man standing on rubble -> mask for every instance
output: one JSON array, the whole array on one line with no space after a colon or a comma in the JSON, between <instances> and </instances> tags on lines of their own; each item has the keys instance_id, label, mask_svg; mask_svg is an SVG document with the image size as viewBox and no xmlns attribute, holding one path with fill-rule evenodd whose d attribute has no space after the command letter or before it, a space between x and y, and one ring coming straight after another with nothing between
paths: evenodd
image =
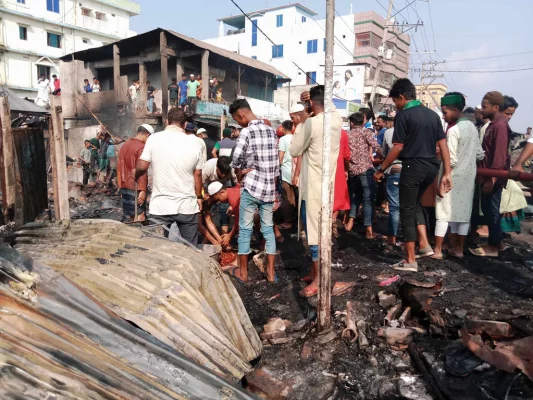
<instances>
[{"instance_id":1,"label":"man standing on rubble","mask_svg":"<svg viewBox=\"0 0 533 400\"><path fill-rule=\"evenodd\" d=\"M144 221L146 218L145 214L147 193L148 179L147 174L142 175L137 181L137 194L135 191L135 172L136 166L144 150L145 144L148 139L154 132L153 127L147 124L143 124L138 128L136 137L130 139L121 147L118 161L119 185L123 209L123 215L128 218L130 222L137 221ZM137 219L135 219L135 204L136 200L138 205L138 212Z\"/></svg>"},{"instance_id":2,"label":"man standing on rubble","mask_svg":"<svg viewBox=\"0 0 533 400\"><path fill-rule=\"evenodd\" d=\"M145 174L151 164L153 169L153 188L149 210L150 214L170 227L175 222L183 239L196 246L198 241L198 214L201 210L203 198L202 191L202 184L203 150L196 136L186 135L184 128L186 121L185 112L178 108L172 108L168 114L165 130L150 137L147 141L143 152L137 164L135 176L136 180Z\"/></svg>"},{"instance_id":3,"label":"man standing on rubble","mask_svg":"<svg viewBox=\"0 0 533 400\"><path fill-rule=\"evenodd\" d=\"M265 250L268 262L267 271L267 280L275 283L276 277L274 266L276 251L276 238L274 232L273 212L274 202L276 198L276 182L280 175L278 149L276 132L256 117L246 99L239 99L231 104L229 111L236 122L243 127L234 151L232 165L242 185L239 218L239 230L238 249L240 269L234 271L233 275L244 282L248 281L248 259L253 228L254 212L259 209L261 224L261 231L266 242Z\"/></svg>"},{"instance_id":4,"label":"man standing on rubble","mask_svg":"<svg viewBox=\"0 0 533 400\"><path fill-rule=\"evenodd\" d=\"M312 297L318 293L318 243L319 217L321 206L321 182L323 170L322 165L322 150L324 127L324 85L312 87L309 94L309 104L312 110L313 117L307 118L307 114L301 116L301 121L304 125L297 128L289 149L291 157L298 157L303 155L299 189L300 218L305 228L312 259L312 267L309 275L301 280L310 284L299 293L303 297ZM330 181L335 180L338 155L339 151L342 125L342 118L338 112L333 111L331 118L331 143L330 160L336 160L330 164Z\"/></svg>"}]
</instances>

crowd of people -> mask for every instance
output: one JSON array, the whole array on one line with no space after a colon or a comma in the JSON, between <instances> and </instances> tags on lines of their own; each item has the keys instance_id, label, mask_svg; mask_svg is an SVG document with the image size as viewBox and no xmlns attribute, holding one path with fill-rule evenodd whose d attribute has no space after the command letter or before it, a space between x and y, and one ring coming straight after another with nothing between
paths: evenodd
<instances>
[{"instance_id":1,"label":"crowd of people","mask_svg":"<svg viewBox=\"0 0 533 400\"><path fill-rule=\"evenodd\" d=\"M374 229L378 208L388 214L387 242L389 246L404 246L405 258L391 267L399 271L418 271L418 261L425 256L441 260L447 248L447 256L463 258L469 233L473 236L487 227L488 243L468 250L476 257L495 257L504 250L503 239L507 215L525 207L522 191L515 191L514 182L500 176L495 178L476 174L477 168L507 172L511 169L509 147L512 133L508 123L518 106L515 100L496 91L488 92L476 109L466 108L466 96L457 92L449 92L441 99L442 117L416 100L416 87L407 79L398 79L392 87L390 96L396 107L396 114L374 116L370 109L362 109L348 117L349 131L343 130L343 119L337 111L332 111L330 156L331 164L329 179L334 189L333 236L338 238L340 226L349 233L361 214L365 237L369 240L384 240ZM248 281L248 263L255 237L265 260L253 257L269 282L276 282L275 262L277 243L283 240L282 229L296 229L298 237L306 240L311 258L309 273L300 279L309 285L299 294L306 298L318 293L319 223L321 204L324 122L324 86L319 85L302 94L301 101L290 110L291 120L283 122L276 132L268 120L257 117L246 100L240 99L230 104L229 113L239 125L225 128L219 143L211 140L204 129L197 129L183 108L175 107L169 110L166 130L155 134L149 124L139 127L137 135L123 145L118 162L118 173L125 216L132 220L144 220L145 213L167 225L176 224L183 240L193 245L198 245L200 234L203 240L230 249L237 237L237 258L225 270L241 282ZM89 142L81 157L93 166L99 159L103 143L110 142L105 136ZM516 176L533 152L532 137L511 172ZM147 195L147 172L151 167L153 179L151 196ZM404 244L397 241L400 226L403 232ZM216 209L220 218L218 225L213 219Z\"/></svg>"}]
</instances>

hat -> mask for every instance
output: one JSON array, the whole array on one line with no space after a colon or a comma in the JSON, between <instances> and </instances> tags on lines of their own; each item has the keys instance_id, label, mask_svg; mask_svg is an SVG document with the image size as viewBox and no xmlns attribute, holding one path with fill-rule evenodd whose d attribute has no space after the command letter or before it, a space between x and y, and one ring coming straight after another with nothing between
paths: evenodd
<instances>
[{"instance_id":1,"label":"hat","mask_svg":"<svg viewBox=\"0 0 533 400\"><path fill-rule=\"evenodd\" d=\"M190 132L195 132L197 128L193 123L187 122L189 123L186 123L185 127L185 131Z\"/></svg>"},{"instance_id":2,"label":"hat","mask_svg":"<svg viewBox=\"0 0 533 400\"><path fill-rule=\"evenodd\" d=\"M486 100L492 104L501 106L502 107L504 103L504 98L502 94L500 92L496 91L493 91L486 93L482 100Z\"/></svg>"},{"instance_id":3,"label":"hat","mask_svg":"<svg viewBox=\"0 0 533 400\"><path fill-rule=\"evenodd\" d=\"M197 135L200 134L208 132L205 130L207 129L201 128L199 129L198 129L196 133Z\"/></svg>"},{"instance_id":4,"label":"hat","mask_svg":"<svg viewBox=\"0 0 533 400\"><path fill-rule=\"evenodd\" d=\"M224 128L223 131L223 137L230 137L232 132L230 128Z\"/></svg>"},{"instance_id":5,"label":"hat","mask_svg":"<svg viewBox=\"0 0 533 400\"><path fill-rule=\"evenodd\" d=\"M208 83L214 83L214 80L212 79L208 81L210 82Z\"/></svg>"},{"instance_id":6,"label":"hat","mask_svg":"<svg viewBox=\"0 0 533 400\"><path fill-rule=\"evenodd\" d=\"M194 77L197 75L193 74L190 74L190 77Z\"/></svg>"},{"instance_id":7,"label":"hat","mask_svg":"<svg viewBox=\"0 0 533 400\"><path fill-rule=\"evenodd\" d=\"M291 115L292 113L296 113L304 111L304 106L301 104L297 103L297 104L291 107L290 111Z\"/></svg>"},{"instance_id":8,"label":"hat","mask_svg":"<svg viewBox=\"0 0 533 400\"><path fill-rule=\"evenodd\" d=\"M476 109L481 110L482 110L482 106L480 105L479 105L475 107Z\"/></svg>"},{"instance_id":9,"label":"hat","mask_svg":"<svg viewBox=\"0 0 533 400\"><path fill-rule=\"evenodd\" d=\"M236 124L229 124L228 126L232 128L238 129L242 129L242 127L240 125Z\"/></svg>"},{"instance_id":10,"label":"hat","mask_svg":"<svg viewBox=\"0 0 533 400\"><path fill-rule=\"evenodd\" d=\"M211 197L212 196L216 194L223 188L223 184L217 181L213 182L208 186L208 193Z\"/></svg>"},{"instance_id":11,"label":"hat","mask_svg":"<svg viewBox=\"0 0 533 400\"><path fill-rule=\"evenodd\" d=\"M147 124L143 124L139 126L142 127L148 131L151 135L154 134L154 129L151 125Z\"/></svg>"}]
</instances>

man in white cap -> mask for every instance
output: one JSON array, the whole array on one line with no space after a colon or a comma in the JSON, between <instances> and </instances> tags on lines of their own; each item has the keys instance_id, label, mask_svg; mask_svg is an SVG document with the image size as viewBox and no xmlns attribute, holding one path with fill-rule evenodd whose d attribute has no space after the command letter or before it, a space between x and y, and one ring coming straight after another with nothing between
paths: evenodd
<instances>
[{"instance_id":1,"label":"man in white cap","mask_svg":"<svg viewBox=\"0 0 533 400\"><path fill-rule=\"evenodd\" d=\"M197 90L201 89L201 84L196 78L194 74L190 74L190 79L187 83L187 104L189 111L191 108L193 103L194 102L192 101L197 99Z\"/></svg>"},{"instance_id":2,"label":"man in white cap","mask_svg":"<svg viewBox=\"0 0 533 400\"><path fill-rule=\"evenodd\" d=\"M148 137L154 133L153 127L147 124L143 124L138 128L136 137L130 139L122 146L120 150L117 169L119 178L118 180L123 208L123 215L131 221L135 221L135 203L137 200L138 206L138 210L137 221L145 221L146 197L147 186L148 182L147 175L143 175L137 182L137 197L135 191L135 171L136 165L144 149Z\"/></svg>"},{"instance_id":3,"label":"man in white cap","mask_svg":"<svg viewBox=\"0 0 533 400\"><path fill-rule=\"evenodd\" d=\"M202 139L204 142L206 147L207 157L208 160L212 158L212 152L215 146L216 142L208 136L206 129L202 128L199 128L196 133L198 138Z\"/></svg>"}]
</instances>

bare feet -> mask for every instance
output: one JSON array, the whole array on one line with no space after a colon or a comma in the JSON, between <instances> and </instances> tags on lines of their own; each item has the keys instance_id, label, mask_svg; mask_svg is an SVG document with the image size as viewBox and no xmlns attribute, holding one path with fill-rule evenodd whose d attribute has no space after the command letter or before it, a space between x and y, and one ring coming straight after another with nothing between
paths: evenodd
<instances>
[{"instance_id":1,"label":"bare feet","mask_svg":"<svg viewBox=\"0 0 533 400\"><path fill-rule=\"evenodd\" d=\"M318 287L315 282L313 282L304 289L298 293L302 297L312 297L318 294Z\"/></svg>"},{"instance_id":2,"label":"bare feet","mask_svg":"<svg viewBox=\"0 0 533 400\"><path fill-rule=\"evenodd\" d=\"M354 220L355 219L350 217L348 220L348 221L345 225L345 230L347 231L351 231L353 228Z\"/></svg>"}]
</instances>

